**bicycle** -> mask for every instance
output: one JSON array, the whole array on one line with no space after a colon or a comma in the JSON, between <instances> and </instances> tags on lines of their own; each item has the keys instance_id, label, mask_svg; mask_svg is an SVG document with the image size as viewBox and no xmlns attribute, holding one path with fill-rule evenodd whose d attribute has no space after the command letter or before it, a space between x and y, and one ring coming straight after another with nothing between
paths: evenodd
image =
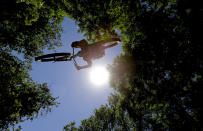
<instances>
[{"instance_id":1,"label":"bicycle","mask_svg":"<svg viewBox=\"0 0 203 131\"><path fill-rule=\"evenodd\" d=\"M54 61L54 62L59 61L71 61L73 59L74 64L77 65L76 61L75 60L76 55L77 57L77 53L75 56L74 51L74 47L72 47L73 51L71 55L71 53L56 53L48 54L37 57L35 57L35 61L43 62L47 62ZM104 40L103 40L90 45L88 46L98 45L98 46L106 44L107 43L103 42L104 41L106 41ZM113 40L109 41L111 40L107 40L107 42L121 41L120 40L119 38L110 38ZM109 48L110 48L118 44L113 43L109 44L111 45L105 46L106 48L104 49Z\"/></svg>"}]
</instances>

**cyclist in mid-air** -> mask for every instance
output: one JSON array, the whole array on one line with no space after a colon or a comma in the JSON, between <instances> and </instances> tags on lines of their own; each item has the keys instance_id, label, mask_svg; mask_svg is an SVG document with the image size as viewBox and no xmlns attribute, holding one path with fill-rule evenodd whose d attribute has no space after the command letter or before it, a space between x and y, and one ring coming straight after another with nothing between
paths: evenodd
<instances>
[{"instance_id":1,"label":"cyclist in mid-air","mask_svg":"<svg viewBox=\"0 0 203 131\"><path fill-rule=\"evenodd\" d=\"M84 39L80 41L76 41L71 44L72 48L81 48L81 52L80 50L76 55L74 55L70 58L74 58L78 56L78 57L82 57L87 63L87 65L82 66L78 66L76 62L74 62L75 66L77 69L78 70L85 68L87 68L91 66L92 64L92 60L100 58L104 56L105 54L105 49L110 48L117 45L121 40L118 38L111 38L104 40L97 42L96 42L92 44L88 44L88 42ZM106 43L110 43L108 42L114 42L113 44L107 45L105 46Z\"/></svg>"}]
</instances>

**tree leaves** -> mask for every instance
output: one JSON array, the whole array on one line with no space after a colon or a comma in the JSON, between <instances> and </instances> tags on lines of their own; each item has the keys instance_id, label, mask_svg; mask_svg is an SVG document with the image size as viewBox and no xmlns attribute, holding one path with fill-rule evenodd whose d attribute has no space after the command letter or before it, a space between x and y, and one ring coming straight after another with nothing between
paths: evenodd
<instances>
[{"instance_id":1,"label":"tree leaves","mask_svg":"<svg viewBox=\"0 0 203 131\"><path fill-rule=\"evenodd\" d=\"M31 69L31 64L33 56L41 54L45 48L53 48L61 45L60 39L62 30L60 24L65 15L64 10L62 13L63 7L62 0L57 5L55 1L37 0L27 0L23 1L17 0L4 0L0 2L0 30L1 28L0 35L0 108L0 130L6 129L10 126L28 119L32 120L33 119L38 116L38 114L51 111L52 106L57 106L56 98L51 95L49 90L46 84L41 84L34 82L31 78L28 73Z\"/></svg>"},{"instance_id":2,"label":"tree leaves","mask_svg":"<svg viewBox=\"0 0 203 131\"><path fill-rule=\"evenodd\" d=\"M110 100L110 109L118 108L121 112L126 113L128 119L132 121L133 128L140 130L179 130L183 129L188 130L201 130L202 116L202 90L202 70L203 58L201 41L200 35L194 30L199 30L200 24L199 19L199 8L189 0L185 2L181 0L155 1L150 0L138 1L126 0L128 1L116 0L98 2L86 1L90 3L86 5L79 0L77 4L77 9L75 8L73 17L79 25L80 29L86 32L87 36L92 39L97 39L96 35L105 32L105 25L109 26L110 30L118 30L122 39L122 44L124 53L116 58L113 64L108 67L111 73L111 84L118 98L114 97ZM99 129L105 126L101 123L93 123L100 118L95 116L95 112L88 120L95 118L97 120L89 121L89 124L96 124ZM95 32L100 26L102 28L99 33ZM111 103L118 101L114 106ZM103 6L102 10L99 9ZM76 15L80 13L82 15ZM118 126L124 126L123 124Z\"/></svg>"},{"instance_id":3,"label":"tree leaves","mask_svg":"<svg viewBox=\"0 0 203 131\"><path fill-rule=\"evenodd\" d=\"M25 64L20 60L16 57L12 56L10 52L2 49L0 51L0 68L1 66L0 75L0 107L1 105L0 112L0 125L1 129L7 128L7 127L16 123L21 122L27 119L31 119L31 120L38 115L39 111L43 109L48 112L50 111L51 107L57 105L56 98L52 97L46 84L40 84L33 81L30 77L28 73L29 70Z\"/></svg>"},{"instance_id":4,"label":"tree leaves","mask_svg":"<svg viewBox=\"0 0 203 131\"><path fill-rule=\"evenodd\" d=\"M17 52L25 54L24 56L25 58L29 58L37 55L41 53L45 47L52 48L61 45L60 39L61 35L60 34L62 30L60 23L66 14L61 12L63 12L59 7L55 8L50 7L53 5L48 5L52 2L38 1L34 1L18 2L12 1L10 0L11 3L4 1L6 2L3 1L1 5L1 25L0 23L1 32L0 36L1 40L1 47L3 47L7 46L13 50L17 51ZM9 9L9 3L11 7ZM60 7L60 2L59 5ZM62 4L61 7L62 9Z\"/></svg>"}]
</instances>

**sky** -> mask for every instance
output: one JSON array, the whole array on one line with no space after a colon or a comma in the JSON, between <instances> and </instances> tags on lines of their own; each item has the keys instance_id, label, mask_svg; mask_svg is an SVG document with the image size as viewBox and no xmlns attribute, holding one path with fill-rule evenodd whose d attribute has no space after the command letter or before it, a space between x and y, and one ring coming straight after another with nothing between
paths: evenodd
<instances>
[{"instance_id":1,"label":"sky","mask_svg":"<svg viewBox=\"0 0 203 131\"><path fill-rule=\"evenodd\" d=\"M100 106L108 103L108 96L114 91L110 87L108 83L101 86L97 86L90 82L90 72L91 68L98 66L106 66L112 63L114 58L121 53L121 43L115 47L106 50L105 53L106 54L103 58L93 61L93 66L89 69L76 70L72 61L64 62L45 62L47 63L33 62L33 68L30 74L33 80L40 83L47 83L50 90L54 97L60 97L56 100L60 103L58 107L52 108L52 112L49 113L34 119L33 121L26 121L21 124L22 131L61 131L65 125L73 121L75 121L78 126L81 120L85 119L89 117L93 114L95 108L99 108ZM72 20L65 18L62 25L64 31L62 35L62 40L63 46L56 49L56 52L72 52L71 43L74 41L78 41L84 39L83 35L77 32L78 28ZM85 64L82 59L76 59L79 64ZM55 52L52 50L50 51L45 51L45 54L51 53Z\"/></svg>"}]
</instances>

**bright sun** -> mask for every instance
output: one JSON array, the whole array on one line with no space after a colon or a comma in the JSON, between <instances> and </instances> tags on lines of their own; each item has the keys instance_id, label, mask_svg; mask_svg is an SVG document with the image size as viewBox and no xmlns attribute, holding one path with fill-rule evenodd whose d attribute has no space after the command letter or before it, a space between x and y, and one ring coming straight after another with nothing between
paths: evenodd
<instances>
[{"instance_id":1,"label":"bright sun","mask_svg":"<svg viewBox=\"0 0 203 131\"><path fill-rule=\"evenodd\" d=\"M90 79L92 83L98 86L102 85L107 83L109 79L109 73L105 67L99 66L95 66L97 67L93 67L90 72Z\"/></svg>"}]
</instances>

